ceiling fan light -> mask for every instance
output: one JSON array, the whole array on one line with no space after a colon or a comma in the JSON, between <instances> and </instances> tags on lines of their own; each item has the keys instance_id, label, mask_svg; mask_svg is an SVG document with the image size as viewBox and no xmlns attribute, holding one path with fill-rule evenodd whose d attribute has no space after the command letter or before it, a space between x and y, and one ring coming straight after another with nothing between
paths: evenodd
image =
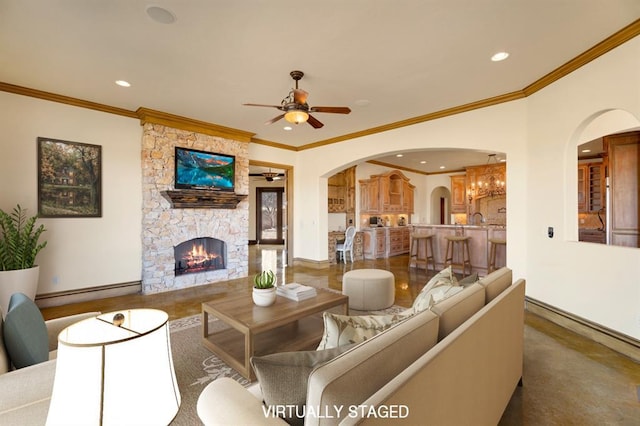
<instances>
[{"instance_id":1,"label":"ceiling fan light","mask_svg":"<svg viewBox=\"0 0 640 426\"><path fill-rule=\"evenodd\" d=\"M287 112L286 112L284 117L286 121L287 121L294 124L298 124L303 123L307 121L309 117L309 115L306 111L298 110L291 110Z\"/></svg>"}]
</instances>

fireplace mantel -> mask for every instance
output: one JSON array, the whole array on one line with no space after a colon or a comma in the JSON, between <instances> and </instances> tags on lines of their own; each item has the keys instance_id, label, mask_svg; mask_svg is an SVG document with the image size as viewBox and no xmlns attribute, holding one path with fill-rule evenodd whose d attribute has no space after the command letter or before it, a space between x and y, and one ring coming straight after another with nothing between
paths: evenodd
<instances>
[{"instance_id":1,"label":"fireplace mantel","mask_svg":"<svg viewBox=\"0 0 640 426\"><path fill-rule=\"evenodd\" d=\"M217 191L201 190L171 190L161 191L161 195L170 203L173 208L206 208L229 209L235 209L240 201L244 200L249 195L241 194L237 194L233 192Z\"/></svg>"}]
</instances>

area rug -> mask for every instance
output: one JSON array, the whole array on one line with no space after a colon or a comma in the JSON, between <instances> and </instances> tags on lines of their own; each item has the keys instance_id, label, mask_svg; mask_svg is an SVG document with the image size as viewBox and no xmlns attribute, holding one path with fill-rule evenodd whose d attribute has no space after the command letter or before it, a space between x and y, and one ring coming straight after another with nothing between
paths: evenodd
<instances>
[{"instance_id":1,"label":"area rug","mask_svg":"<svg viewBox=\"0 0 640 426\"><path fill-rule=\"evenodd\" d=\"M170 322L171 342L174 366L182 400L178 414L171 424L175 426L190 426L202 424L197 415L196 406L198 397L207 384L220 377L230 377L247 387L250 382L204 347L201 341L201 315L195 315ZM213 317L209 324L209 331L223 328L224 324Z\"/></svg>"},{"instance_id":2,"label":"area rug","mask_svg":"<svg viewBox=\"0 0 640 426\"><path fill-rule=\"evenodd\" d=\"M212 381L221 377L229 377L248 387L250 382L204 347L201 341L201 315L195 315L170 322L171 342L174 366L182 400L178 414L171 424L173 426L190 426L202 424L197 415L196 406L198 398L203 389ZM350 315L377 314L383 314L396 313L406 308L393 306L384 310L369 312L350 310ZM212 332L224 328L225 324L213 317L209 316L209 331Z\"/></svg>"}]
</instances>

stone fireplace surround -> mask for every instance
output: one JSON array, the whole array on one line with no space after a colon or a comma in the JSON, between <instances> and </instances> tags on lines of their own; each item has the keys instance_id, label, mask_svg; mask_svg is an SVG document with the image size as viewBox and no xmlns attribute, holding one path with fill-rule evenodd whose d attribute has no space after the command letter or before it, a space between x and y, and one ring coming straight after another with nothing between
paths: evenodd
<instances>
[{"instance_id":1,"label":"stone fireplace surround","mask_svg":"<svg viewBox=\"0 0 640 426\"><path fill-rule=\"evenodd\" d=\"M174 146L180 146L213 152L236 155L235 193L249 194L249 173L248 144L241 141L184 130L147 122L143 126L142 146L143 202L142 227L142 291L146 294L174 290L248 276L248 200L242 200L235 209L189 208L172 208L169 202L161 195L161 191L172 190L174 183ZM174 246L192 238L211 237L225 241L227 248L227 269L175 276Z\"/></svg>"}]
</instances>

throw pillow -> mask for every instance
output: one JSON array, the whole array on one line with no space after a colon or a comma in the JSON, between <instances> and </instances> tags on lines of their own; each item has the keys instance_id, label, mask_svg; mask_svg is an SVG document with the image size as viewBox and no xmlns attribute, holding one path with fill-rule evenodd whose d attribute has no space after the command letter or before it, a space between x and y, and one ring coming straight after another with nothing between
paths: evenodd
<instances>
[{"instance_id":1,"label":"throw pillow","mask_svg":"<svg viewBox=\"0 0 640 426\"><path fill-rule=\"evenodd\" d=\"M427 292L433 288L443 285L457 285L457 279L454 274L450 265L430 279L421 291L422 292Z\"/></svg>"},{"instance_id":2,"label":"throw pillow","mask_svg":"<svg viewBox=\"0 0 640 426\"><path fill-rule=\"evenodd\" d=\"M458 285L465 287L470 285L473 284L479 280L479 277L477 273L474 273L458 281Z\"/></svg>"},{"instance_id":3,"label":"throw pillow","mask_svg":"<svg viewBox=\"0 0 640 426\"><path fill-rule=\"evenodd\" d=\"M445 285L440 285L428 291L424 291L419 294L414 301L412 308L416 313L430 308L439 302L452 296L463 290L465 287L461 286Z\"/></svg>"},{"instance_id":4,"label":"throw pillow","mask_svg":"<svg viewBox=\"0 0 640 426\"><path fill-rule=\"evenodd\" d=\"M33 301L22 293L15 293L11 297L7 314L6 314L3 327L3 334L5 345L11 361L17 369L43 362L49 360L48 338L47 329L43 318L40 311Z\"/></svg>"},{"instance_id":5,"label":"throw pillow","mask_svg":"<svg viewBox=\"0 0 640 426\"><path fill-rule=\"evenodd\" d=\"M285 352L251 358L251 363L259 382L262 391L264 402L269 406L297 406L289 411L285 419L291 424L304 424L304 407L306 403L308 376L314 368L334 358L338 355L350 349L356 345L346 345L335 348L318 351Z\"/></svg>"},{"instance_id":6,"label":"throw pillow","mask_svg":"<svg viewBox=\"0 0 640 426\"><path fill-rule=\"evenodd\" d=\"M397 314L381 315L370 315L356 316L340 315L327 312L323 312L324 326L324 332L320 343L317 349L319 350L337 347L342 345L362 342L414 314L414 309L408 309Z\"/></svg>"}]
</instances>

